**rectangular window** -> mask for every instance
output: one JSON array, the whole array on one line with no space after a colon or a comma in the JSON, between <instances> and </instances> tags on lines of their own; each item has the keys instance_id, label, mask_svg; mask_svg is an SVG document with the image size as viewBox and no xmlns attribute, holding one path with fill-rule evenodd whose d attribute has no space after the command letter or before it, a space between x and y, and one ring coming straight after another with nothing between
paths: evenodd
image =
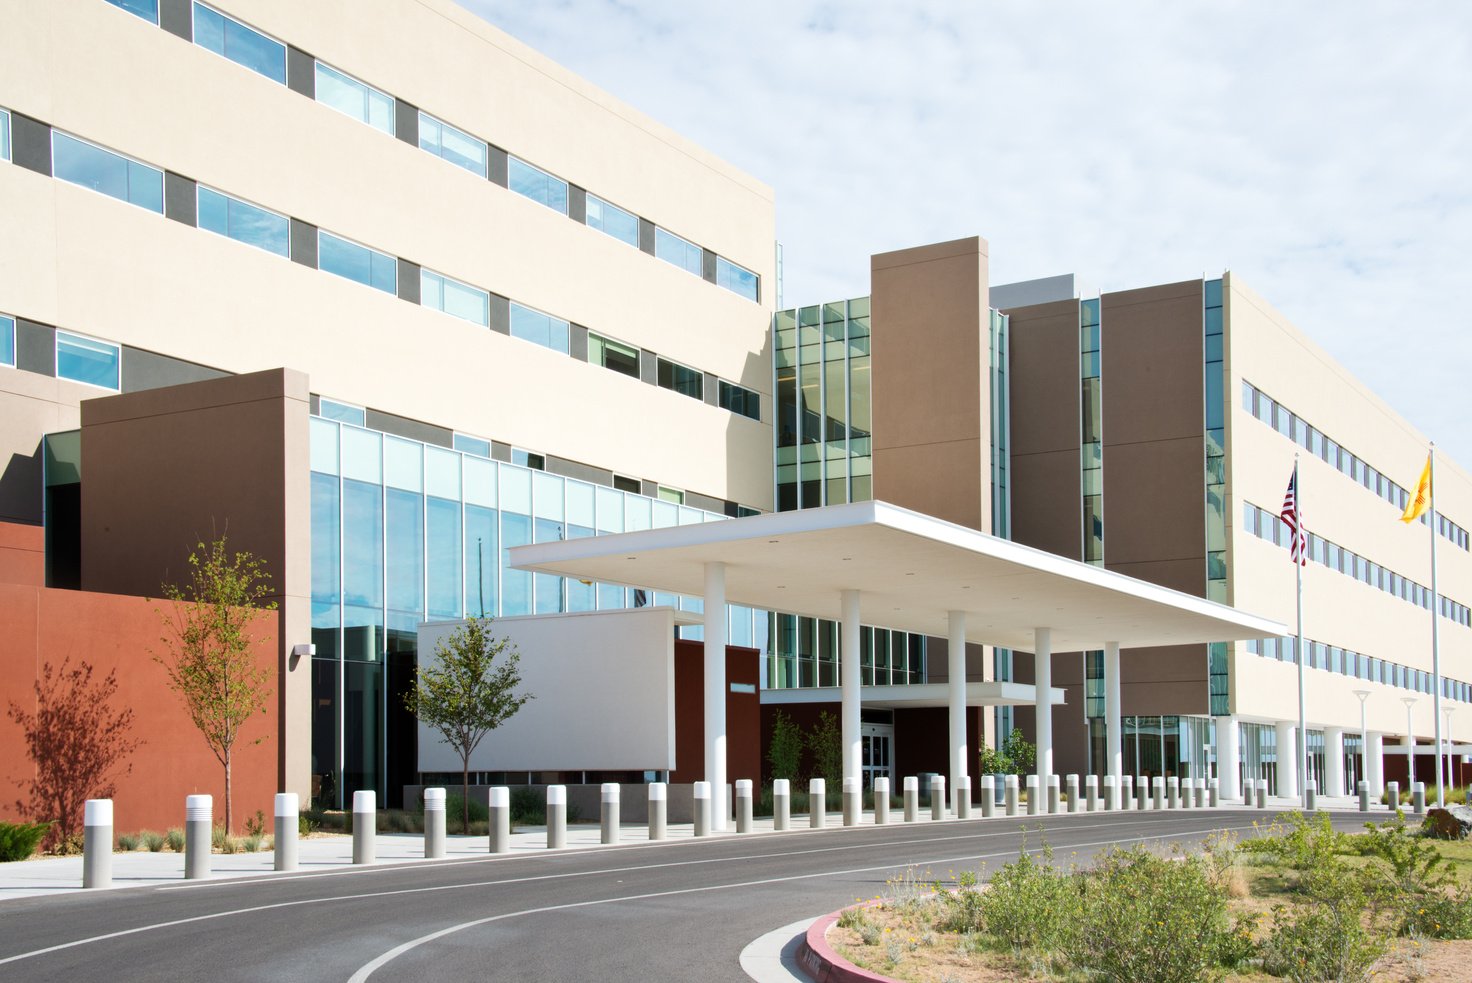
<instances>
[{"instance_id":1,"label":"rectangular window","mask_svg":"<svg viewBox=\"0 0 1472 983\"><path fill-rule=\"evenodd\" d=\"M545 456L534 452L519 448L513 448L511 452L512 463L519 466L538 471L545 470Z\"/></svg>"},{"instance_id":2,"label":"rectangular window","mask_svg":"<svg viewBox=\"0 0 1472 983\"><path fill-rule=\"evenodd\" d=\"M0 316L0 365L15 366L16 362L15 323L13 318L6 316Z\"/></svg>"},{"instance_id":3,"label":"rectangular window","mask_svg":"<svg viewBox=\"0 0 1472 983\"><path fill-rule=\"evenodd\" d=\"M659 357L657 361L657 384L661 387L673 390L696 399L703 399L703 375L700 371Z\"/></svg>"},{"instance_id":4,"label":"rectangular window","mask_svg":"<svg viewBox=\"0 0 1472 983\"><path fill-rule=\"evenodd\" d=\"M455 450L483 458L491 458L491 445L489 441L463 434L457 433L453 435L453 446Z\"/></svg>"},{"instance_id":5,"label":"rectangular window","mask_svg":"<svg viewBox=\"0 0 1472 983\"><path fill-rule=\"evenodd\" d=\"M512 336L523 339L564 354L569 353L569 325L566 321L513 302L510 306L510 326Z\"/></svg>"},{"instance_id":6,"label":"rectangular window","mask_svg":"<svg viewBox=\"0 0 1472 983\"><path fill-rule=\"evenodd\" d=\"M11 160L10 137L10 116L8 112L0 109L0 159Z\"/></svg>"},{"instance_id":7,"label":"rectangular window","mask_svg":"<svg viewBox=\"0 0 1472 983\"><path fill-rule=\"evenodd\" d=\"M758 300L758 278L756 274L721 257L716 258L716 280L717 284L753 302Z\"/></svg>"},{"instance_id":8,"label":"rectangular window","mask_svg":"<svg viewBox=\"0 0 1472 983\"><path fill-rule=\"evenodd\" d=\"M638 248L638 218L633 214L590 194L586 202L586 224L634 247Z\"/></svg>"},{"instance_id":9,"label":"rectangular window","mask_svg":"<svg viewBox=\"0 0 1472 983\"><path fill-rule=\"evenodd\" d=\"M285 257L290 254L290 223L288 217L199 185L198 189L197 208L199 227Z\"/></svg>"},{"instance_id":10,"label":"rectangular window","mask_svg":"<svg viewBox=\"0 0 1472 983\"><path fill-rule=\"evenodd\" d=\"M53 131L53 173L56 178L85 187L161 214L163 210L163 171L58 131Z\"/></svg>"},{"instance_id":11,"label":"rectangular window","mask_svg":"<svg viewBox=\"0 0 1472 983\"><path fill-rule=\"evenodd\" d=\"M56 335L56 363L57 377L117 391L119 387L120 349L117 345L59 331Z\"/></svg>"},{"instance_id":12,"label":"rectangular window","mask_svg":"<svg viewBox=\"0 0 1472 983\"><path fill-rule=\"evenodd\" d=\"M487 176L488 149L484 142L421 111L419 115L419 144L420 148L453 164L463 168L483 178Z\"/></svg>"},{"instance_id":13,"label":"rectangular window","mask_svg":"<svg viewBox=\"0 0 1472 983\"><path fill-rule=\"evenodd\" d=\"M487 292L427 270L421 270L421 305L475 323L483 327L488 326L489 296Z\"/></svg>"},{"instance_id":14,"label":"rectangular window","mask_svg":"<svg viewBox=\"0 0 1472 983\"><path fill-rule=\"evenodd\" d=\"M657 496L660 501L668 502L680 505L684 504L685 493L681 490L672 488L661 485L657 489Z\"/></svg>"},{"instance_id":15,"label":"rectangular window","mask_svg":"<svg viewBox=\"0 0 1472 983\"><path fill-rule=\"evenodd\" d=\"M286 46L199 2L193 4L193 35L195 43L280 84L286 83Z\"/></svg>"},{"instance_id":16,"label":"rectangular window","mask_svg":"<svg viewBox=\"0 0 1472 983\"><path fill-rule=\"evenodd\" d=\"M317 101L387 134L393 135L395 130L395 101L392 97L318 61L316 66L315 92Z\"/></svg>"},{"instance_id":17,"label":"rectangular window","mask_svg":"<svg viewBox=\"0 0 1472 983\"><path fill-rule=\"evenodd\" d=\"M565 182L532 165L513 157L509 157L509 187L513 191L566 215L568 206L568 188Z\"/></svg>"},{"instance_id":18,"label":"rectangular window","mask_svg":"<svg viewBox=\"0 0 1472 983\"><path fill-rule=\"evenodd\" d=\"M661 228L655 228L655 252L656 256L697 276L703 276L703 256L701 248Z\"/></svg>"},{"instance_id":19,"label":"rectangular window","mask_svg":"<svg viewBox=\"0 0 1472 983\"><path fill-rule=\"evenodd\" d=\"M366 411L361 407L322 398L319 401L318 415L323 418L347 423L362 427L366 425Z\"/></svg>"},{"instance_id":20,"label":"rectangular window","mask_svg":"<svg viewBox=\"0 0 1472 983\"><path fill-rule=\"evenodd\" d=\"M110 4L146 20L154 24L158 24L157 0L105 0Z\"/></svg>"},{"instance_id":21,"label":"rectangular window","mask_svg":"<svg viewBox=\"0 0 1472 983\"><path fill-rule=\"evenodd\" d=\"M318 255L319 269L357 282L394 295L397 289L397 263L394 257L319 230Z\"/></svg>"},{"instance_id":22,"label":"rectangular window","mask_svg":"<svg viewBox=\"0 0 1472 983\"><path fill-rule=\"evenodd\" d=\"M634 378L639 378L639 353L638 349L595 334L589 334L589 362Z\"/></svg>"},{"instance_id":23,"label":"rectangular window","mask_svg":"<svg viewBox=\"0 0 1472 983\"><path fill-rule=\"evenodd\" d=\"M760 406L758 393L724 380L719 380L718 387L719 405L730 411L754 420L760 420Z\"/></svg>"}]
</instances>

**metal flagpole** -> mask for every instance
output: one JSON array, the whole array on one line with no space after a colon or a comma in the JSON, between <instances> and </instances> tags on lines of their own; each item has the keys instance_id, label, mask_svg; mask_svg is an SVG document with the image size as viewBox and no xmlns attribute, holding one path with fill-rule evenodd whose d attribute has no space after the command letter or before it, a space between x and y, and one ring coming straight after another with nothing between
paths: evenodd
<instances>
[{"instance_id":1,"label":"metal flagpole","mask_svg":"<svg viewBox=\"0 0 1472 983\"><path fill-rule=\"evenodd\" d=\"M1305 698L1305 667L1306 657L1303 627L1303 588L1302 573L1307 556L1305 543L1298 551L1298 559L1294 561L1296 576L1297 614L1298 709L1299 713L1297 741L1298 774L1297 778L1299 794L1304 810L1308 809L1307 780L1307 752ZM1295 452L1294 483L1295 510L1297 514L1297 528L1294 547L1299 547L1300 541L1306 540L1304 525L1303 490L1300 482L1299 455Z\"/></svg>"},{"instance_id":2,"label":"metal flagpole","mask_svg":"<svg viewBox=\"0 0 1472 983\"><path fill-rule=\"evenodd\" d=\"M1437 541L1437 514L1435 504L1435 472L1434 441L1429 448L1429 500L1431 551L1432 624L1433 664L1433 703L1437 805L1441 808L1445 808L1445 793L1443 773L1443 738L1441 708L1442 690L1439 653L1439 641L1440 597L1438 589L1436 551ZM1409 781L1414 782L1413 758L1412 764Z\"/></svg>"}]
</instances>

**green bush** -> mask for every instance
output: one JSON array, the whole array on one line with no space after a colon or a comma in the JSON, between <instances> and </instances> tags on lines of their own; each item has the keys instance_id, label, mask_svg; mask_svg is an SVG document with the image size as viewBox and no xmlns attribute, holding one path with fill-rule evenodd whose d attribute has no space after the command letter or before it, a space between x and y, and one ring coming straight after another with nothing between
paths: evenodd
<instances>
[{"instance_id":1,"label":"green bush","mask_svg":"<svg viewBox=\"0 0 1472 983\"><path fill-rule=\"evenodd\" d=\"M180 853L184 852L186 845L186 837L184 832L181 828L175 827L169 829L165 835L165 841L169 850Z\"/></svg>"},{"instance_id":2,"label":"green bush","mask_svg":"<svg viewBox=\"0 0 1472 983\"><path fill-rule=\"evenodd\" d=\"M1015 953L1030 951L1047 954L1065 953L1074 949L1073 937L1081 911L1081 897L1075 873L1058 869L1051 865L1051 849L1045 846L1041 859L1027 852L1025 847L1017 860L1001 867L991 881L990 890L982 893L976 903L981 929Z\"/></svg>"},{"instance_id":3,"label":"green bush","mask_svg":"<svg viewBox=\"0 0 1472 983\"><path fill-rule=\"evenodd\" d=\"M164 835L155 831L145 830L140 833L143 846L150 852L160 852L164 847L165 843L165 839Z\"/></svg>"},{"instance_id":4,"label":"green bush","mask_svg":"<svg viewBox=\"0 0 1472 983\"><path fill-rule=\"evenodd\" d=\"M1329 814L1320 811L1309 818L1297 810L1288 814L1286 824L1277 822L1258 830L1259 835L1243 841L1239 847L1240 851L1256 855L1268 864L1285 867L1297 873L1300 887L1305 876L1319 867L1336 861L1337 857L1351 849L1351 844L1347 835L1333 829Z\"/></svg>"},{"instance_id":5,"label":"green bush","mask_svg":"<svg viewBox=\"0 0 1472 983\"><path fill-rule=\"evenodd\" d=\"M53 826L52 821L31 823L18 823L0 822L0 862L9 862L25 860L32 856Z\"/></svg>"},{"instance_id":6,"label":"green bush","mask_svg":"<svg viewBox=\"0 0 1472 983\"><path fill-rule=\"evenodd\" d=\"M139 834L122 834L117 837L117 845L119 850L127 852L131 852L137 850L141 841Z\"/></svg>"},{"instance_id":7,"label":"green bush","mask_svg":"<svg viewBox=\"0 0 1472 983\"><path fill-rule=\"evenodd\" d=\"M313 823L311 817L306 813L300 813L298 819L298 836L305 837L317 828Z\"/></svg>"},{"instance_id":8,"label":"green bush","mask_svg":"<svg viewBox=\"0 0 1472 983\"><path fill-rule=\"evenodd\" d=\"M264 834L253 832L240 841L244 852L255 853L260 851L264 840Z\"/></svg>"},{"instance_id":9,"label":"green bush","mask_svg":"<svg viewBox=\"0 0 1472 983\"><path fill-rule=\"evenodd\" d=\"M768 746L767 758L773 778L784 778L796 783L803 777L799 772L801 754L804 742L800 728L785 712L779 710L775 713L771 737Z\"/></svg>"},{"instance_id":10,"label":"green bush","mask_svg":"<svg viewBox=\"0 0 1472 983\"><path fill-rule=\"evenodd\" d=\"M1303 882L1303 899L1291 906L1279 905L1274 908L1272 932L1263 944L1263 969L1297 983L1329 981L1336 983L1359 983L1368 979L1371 966L1389 949L1389 936L1380 925L1374 891L1364 871L1352 868L1336 858L1309 872Z\"/></svg>"},{"instance_id":11,"label":"green bush","mask_svg":"<svg viewBox=\"0 0 1472 983\"><path fill-rule=\"evenodd\" d=\"M842 765L842 739L838 717L824 710L820 714L817 722L806 738L806 743L813 764L812 777L824 777L828 791L836 788L841 793Z\"/></svg>"},{"instance_id":12,"label":"green bush","mask_svg":"<svg viewBox=\"0 0 1472 983\"><path fill-rule=\"evenodd\" d=\"M447 829L458 830L464 814L463 807L464 797L457 791L446 795L446 807ZM469 804L469 817L472 823L487 821L489 816L488 805L472 797ZM532 799L536 798L535 789L519 789L511 795L511 807L513 822L517 821L515 817L517 812L517 792L532 792ZM539 812L537 822L543 822L544 816Z\"/></svg>"}]
</instances>

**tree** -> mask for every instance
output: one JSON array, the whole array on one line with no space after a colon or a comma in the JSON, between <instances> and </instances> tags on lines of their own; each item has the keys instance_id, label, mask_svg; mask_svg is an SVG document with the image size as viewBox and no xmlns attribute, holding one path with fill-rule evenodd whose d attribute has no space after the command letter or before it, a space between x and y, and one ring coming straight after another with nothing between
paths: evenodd
<instances>
[{"instance_id":1,"label":"tree","mask_svg":"<svg viewBox=\"0 0 1472 983\"><path fill-rule=\"evenodd\" d=\"M800 777L798 773L803 742L800 730L795 722L785 712L778 710L775 715L767 755L774 779L781 778L797 781Z\"/></svg>"},{"instance_id":2,"label":"tree","mask_svg":"<svg viewBox=\"0 0 1472 983\"><path fill-rule=\"evenodd\" d=\"M823 710L807 741L812 758L814 777L825 778L826 788L833 789L841 784L842 772L842 739L838 719L831 713Z\"/></svg>"},{"instance_id":3,"label":"tree","mask_svg":"<svg viewBox=\"0 0 1472 983\"><path fill-rule=\"evenodd\" d=\"M510 640L493 635L490 617L472 617L437 643L434 652L437 665L420 665L413 688L404 695L405 708L424 724L438 731L443 739L462 758L462 783L463 831L469 832L468 761L487 733L502 724L535 696L516 692L522 681L519 669L520 654Z\"/></svg>"},{"instance_id":4,"label":"tree","mask_svg":"<svg viewBox=\"0 0 1472 983\"><path fill-rule=\"evenodd\" d=\"M1026 740L1025 735L1020 728L1014 727L1007 736L1000 751L983 746L979 753L979 767L982 774L1016 774L1020 776L1029 773L1035 764L1036 749L1034 745Z\"/></svg>"},{"instance_id":5,"label":"tree","mask_svg":"<svg viewBox=\"0 0 1472 983\"><path fill-rule=\"evenodd\" d=\"M154 658L167 670L170 688L180 696L190 717L224 770L224 821L227 832L232 830L231 772L234 753L245 725L257 714L266 714L272 670L259 664L252 647L266 636L253 635L250 627L260 611L275 610L275 602L266 600L272 588L262 562L248 552L229 552L225 536L208 543L199 542L188 558L188 575L183 585L163 585L164 596L174 604L160 614L167 630L162 640L168 656ZM267 737L263 734L247 744L261 744Z\"/></svg>"},{"instance_id":6,"label":"tree","mask_svg":"<svg viewBox=\"0 0 1472 983\"><path fill-rule=\"evenodd\" d=\"M87 798L110 798L116 793L115 770L143 742L131 736L134 714L132 708L114 709L111 704L117 690L116 670L94 683L92 666L84 661L72 669L68 658L56 669L47 661L35 683L35 711L31 712L11 701L7 715L21 727L35 776L17 784L29 793L29 802L16 801L16 809L22 816L39 821L55 820L47 839L48 845L69 846L78 834ZM128 764L119 772L124 777L132 771Z\"/></svg>"}]
</instances>

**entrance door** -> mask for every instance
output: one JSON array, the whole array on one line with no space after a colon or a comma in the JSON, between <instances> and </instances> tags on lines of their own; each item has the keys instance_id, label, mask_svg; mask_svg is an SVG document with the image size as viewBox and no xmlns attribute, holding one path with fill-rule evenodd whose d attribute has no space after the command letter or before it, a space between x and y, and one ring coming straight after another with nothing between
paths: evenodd
<instances>
[{"instance_id":1,"label":"entrance door","mask_svg":"<svg viewBox=\"0 0 1472 983\"><path fill-rule=\"evenodd\" d=\"M876 724L866 723L861 725L862 753L862 782L865 789L872 789L874 777L885 777L890 779L891 789L894 789L893 755L894 728L892 724Z\"/></svg>"}]
</instances>

